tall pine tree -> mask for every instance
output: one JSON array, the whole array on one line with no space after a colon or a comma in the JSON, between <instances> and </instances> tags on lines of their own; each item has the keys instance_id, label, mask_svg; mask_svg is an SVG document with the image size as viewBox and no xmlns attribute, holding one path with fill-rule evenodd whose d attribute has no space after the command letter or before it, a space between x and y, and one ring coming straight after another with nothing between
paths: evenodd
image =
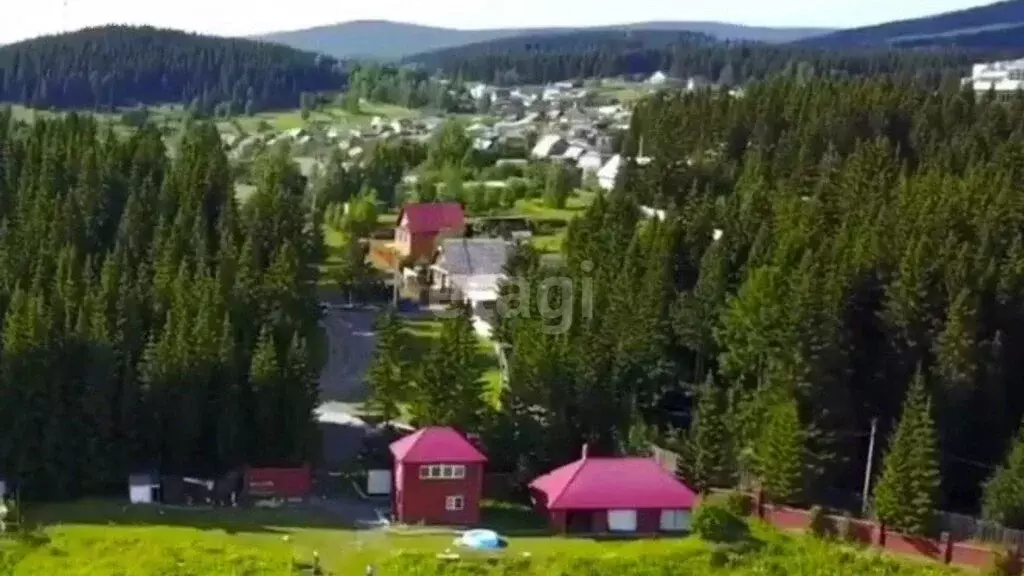
<instances>
[{"instance_id":1,"label":"tall pine tree","mask_svg":"<svg viewBox=\"0 0 1024 576\"><path fill-rule=\"evenodd\" d=\"M931 402L926 390L922 371L918 369L908 389L901 418L893 435L886 455L882 474L874 490L874 511L877 518L893 529L916 534L925 533L929 528L935 508L940 482L937 448L937 435L931 413Z\"/></svg>"}]
</instances>

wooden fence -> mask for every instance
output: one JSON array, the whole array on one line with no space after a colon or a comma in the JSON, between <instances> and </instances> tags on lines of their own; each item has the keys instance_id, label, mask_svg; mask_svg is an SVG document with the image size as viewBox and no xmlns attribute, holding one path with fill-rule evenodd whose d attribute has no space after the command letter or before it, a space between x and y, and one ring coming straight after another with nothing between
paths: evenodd
<instances>
[{"instance_id":1,"label":"wooden fence","mask_svg":"<svg viewBox=\"0 0 1024 576\"><path fill-rule=\"evenodd\" d=\"M1024 549L1024 530L1018 530L1007 528L997 523L984 520L967 515L945 512L937 512L936 517L939 530L949 533L954 540L968 540L999 545L1011 549Z\"/></svg>"}]
</instances>

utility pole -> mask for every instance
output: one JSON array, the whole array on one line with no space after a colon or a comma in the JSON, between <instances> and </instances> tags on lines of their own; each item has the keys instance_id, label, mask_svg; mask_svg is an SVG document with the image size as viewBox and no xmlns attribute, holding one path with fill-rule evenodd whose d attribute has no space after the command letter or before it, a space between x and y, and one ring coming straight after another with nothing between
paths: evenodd
<instances>
[{"instance_id":1,"label":"utility pole","mask_svg":"<svg viewBox=\"0 0 1024 576\"><path fill-rule=\"evenodd\" d=\"M861 512L862 516L867 515L868 501L870 490L871 477L876 434L877 428L877 418L872 418L871 423L870 436L867 459L865 467L865 473L863 487Z\"/></svg>"}]
</instances>

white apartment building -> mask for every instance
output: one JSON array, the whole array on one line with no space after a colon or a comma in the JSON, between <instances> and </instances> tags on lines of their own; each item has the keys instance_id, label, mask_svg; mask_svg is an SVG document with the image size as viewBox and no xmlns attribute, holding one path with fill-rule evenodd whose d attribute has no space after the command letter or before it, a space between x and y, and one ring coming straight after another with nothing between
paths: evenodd
<instances>
[{"instance_id":1,"label":"white apartment building","mask_svg":"<svg viewBox=\"0 0 1024 576\"><path fill-rule=\"evenodd\" d=\"M1024 89L1024 59L1019 60L974 64L972 68L972 76L962 79L962 86L971 85L976 92L983 93L994 90L1000 99L1009 99L1018 90Z\"/></svg>"}]
</instances>

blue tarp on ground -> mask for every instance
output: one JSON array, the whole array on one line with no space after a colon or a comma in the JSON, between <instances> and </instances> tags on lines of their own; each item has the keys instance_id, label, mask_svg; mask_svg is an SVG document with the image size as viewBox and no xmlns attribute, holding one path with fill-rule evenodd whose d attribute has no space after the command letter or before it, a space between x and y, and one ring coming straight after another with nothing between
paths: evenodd
<instances>
[{"instance_id":1,"label":"blue tarp on ground","mask_svg":"<svg viewBox=\"0 0 1024 576\"><path fill-rule=\"evenodd\" d=\"M475 529L463 533L459 540L459 545L478 550L493 550L505 548L507 544L496 532L484 529Z\"/></svg>"}]
</instances>

